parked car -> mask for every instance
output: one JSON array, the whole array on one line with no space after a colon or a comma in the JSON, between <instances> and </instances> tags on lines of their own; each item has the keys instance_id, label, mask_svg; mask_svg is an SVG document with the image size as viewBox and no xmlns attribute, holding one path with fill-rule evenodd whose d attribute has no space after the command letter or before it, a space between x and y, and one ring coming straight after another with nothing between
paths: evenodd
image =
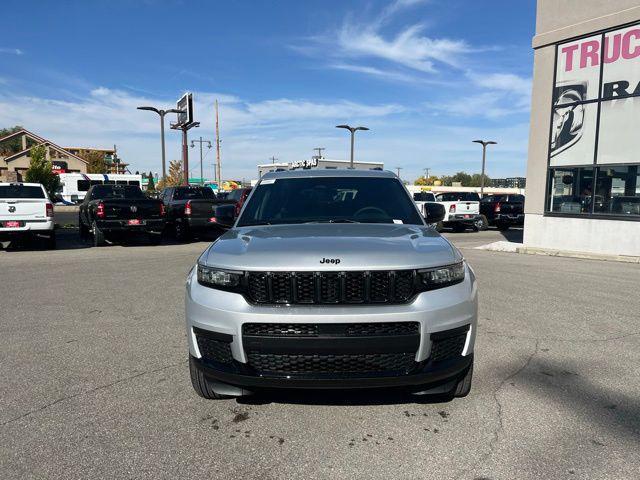
<instances>
[{"instance_id":1,"label":"parked car","mask_svg":"<svg viewBox=\"0 0 640 480\"><path fill-rule=\"evenodd\" d=\"M481 215L483 215L489 225L495 226L501 230L506 230L515 225L524 225L524 195L516 194L493 194L484 196L481 201L480 208Z\"/></svg>"},{"instance_id":2,"label":"parked car","mask_svg":"<svg viewBox=\"0 0 640 480\"><path fill-rule=\"evenodd\" d=\"M54 249L56 245L53 204L43 186L38 183L0 183L0 241L23 239L41 238L45 241L48 248Z\"/></svg>"},{"instance_id":3,"label":"parked car","mask_svg":"<svg viewBox=\"0 0 640 480\"><path fill-rule=\"evenodd\" d=\"M473 353L477 322L477 289L474 273L458 249L427 224L443 220L443 206L431 204L438 217L424 219L399 179L391 172L352 170L296 170L267 173L261 178L233 227L205 250L188 276L186 287L186 322L192 386L201 397L213 399L244 395L263 388L312 388L335 389L374 387L402 387L413 393L464 397L470 392L473 370Z\"/></svg>"},{"instance_id":4,"label":"parked car","mask_svg":"<svg viewBox=\"0 0 640 480\"><path fill-rule=\"evenodd\" d=\"M436 195L436 201L444 205L446 214L444 219L438 227L439 231L444 227L450 227L456 232L461 232L470 227L476 230L485 230L487 227L486 223L480 214L480 198L477 192L444 192Z\"/></svg>"},{"instance_id":5,"label":"parked car","mask_svg":"<svg viewBox=\"0 0 640 480\"><path fill-rule=\"evenodd\" d=\"M230 200L235 203L235 218L239 215L242 208L252 189L251 187L246 187L244 188L240 188L230 191L225 199Z\"/></svg>"},{"instance_id":6,"label":"parked car","mask_svg":"<svg viewBox=\"0 0 640 480\"><path fill-rule=\"evenodd\" d=\"M112 185L95 185L89 189L79 209L79 228L81 237L86 238L92 236L94 246L103 246L107 237L112 236L126 237L133 234L146 233L151 244L159 244L165 224L165 213L163 204L160 200L147 198L138 186Z\"/></svg>"},{"instance_id":7,"label":"parked car","mask_svg":"<svg viewBox=\"0 0 640 480\"><path fill-rule=\"evenodd\" d=\"M424 214L424 205L427 203L432 203L436 202L435 194L431 192L417 192L413 194L413 199L417 206L420 211Z\"/></svg>"},{"instance_id":8,"label":"parked car","mask_svg":"<svg viewBox=\"0 0 640 480\"><path fill-rule=\"evenodd\" d=\"M233 223L235 216L235 202L231 200L218 200L212 189L206 186L178 186L165 188L160 196L165 208L167 226L174 229L177 239L183 241L190 239L192 235L209 231L221 232L229 228Z\"/></svg>"}]
</instances>

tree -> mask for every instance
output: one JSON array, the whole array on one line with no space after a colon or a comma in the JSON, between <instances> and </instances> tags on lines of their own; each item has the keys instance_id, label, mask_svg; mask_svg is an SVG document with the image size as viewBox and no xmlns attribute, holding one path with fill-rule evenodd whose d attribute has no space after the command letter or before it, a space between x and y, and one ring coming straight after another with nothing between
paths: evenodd
<instances>
[{"instance_id":1,"label":"tree","mask_svg":"<svg viewBox=\"0 0 640 480\"><path fill-rule=\"evenodd\" d=\"M178 186L183 184L184 177L183 172L183 162L180 160L171 160L169 167L169 172L166 178L159 181L157 187L160 191L161 190L166 187L173 186Z\"/></svg>"},{"instance_id":2,"label":"tree","mask_svg":"<svg viewBox=\"0 0 640 480\"><path fill-rule=\"evenodd\" d=\"M481 186L482 174L476 173L471 176L470 186L475 187L479 187ZM484 178L484 186L490 186L491 184L491 180L485 173Z\"/></svg>"},{"instance_id":3,"label":"tree","mask_svg":"<svg viewBox=\"0 0 640 480\"><path fill-rule=\"evenodd\" d=\"M106 173L107 169L104 152L84 150L80 152L79 156L88 162L87 169L87 173Z\"/></svg>"},{"instance_id":4,"label":"tree","mask_svg":"<svg viewBox=\"0 0 640 480\"><path fill-rule=\"evenodd\" d=\"M30 148L30 155L31 159L29 167L25 174L25 181L31 183L39 183L43 185L48 194L51 199L55 198L56 192L60 185L60 181L58 175L54 174L52 170L52 163L46 159L46 147L43 145L38 145Z\"/></svg>"},{"instance_id":5,"label":"tree","mask_svg":"<svg viewBox=\"0 0 640 480\"><path fill-rule=\"evenodd\" d=\"M471 182L471 175L467 174L466 172L460 171L455 174L451 179L452 182L460 182L462 186L470 186Z\"/></svg>"},{"instance_id":6,"label":"tree","mask_svg":"<svg viewBox=\"0 0 640 480\"><path fill-rule=\"evenodd\" d=\"M22 150L22 144L20 138L13 138L15 139L8 140L0 144L0 155L10 155L18 152ZM0 138L3 138L14 133L24 129L22 126L16 126L8 128L0 129Z\"/></svg>"},{"instance_id":7,"label":"tree","mask_svg":"<svg viewBox=\"0 0 640 480\"><path fill-rule=\"evenodd\" d=\"M147 189L148 192L153 192L157 189L155 187L154 178L152 172L150 171L147 178L148 178Z\"/></svg>"},{"instance_id":8,"label":"tree","mask_svg":"<svg viewBox=\"0 0 640 480\"><path fill-rule=\"evenodd\" d=\"M425 186L433 186L435 181L439 178L435 176L424 177L426 176L421 176L416 180L414 184L416 185Z\"/></svg>"}]
</instances>

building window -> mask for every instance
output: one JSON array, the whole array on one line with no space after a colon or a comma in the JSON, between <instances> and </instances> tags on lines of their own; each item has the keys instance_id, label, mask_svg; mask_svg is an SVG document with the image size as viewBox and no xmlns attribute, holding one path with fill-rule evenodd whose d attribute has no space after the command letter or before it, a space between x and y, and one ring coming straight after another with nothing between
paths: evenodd
<instances>
[{"instance_id":1,"label":"building window","mask_svg":"<svg viewBox=\"0 0 640 480\"><path fill-rule=\"evenodd\" d=\"M640 136L637 132L636 120L640 115L640 25L634 25L587 36L557 45L548 163L549 167L547 213L597 217L608 215L640 218L640 195L638 171L640 167Z\"/></svg>"}]
</instances>

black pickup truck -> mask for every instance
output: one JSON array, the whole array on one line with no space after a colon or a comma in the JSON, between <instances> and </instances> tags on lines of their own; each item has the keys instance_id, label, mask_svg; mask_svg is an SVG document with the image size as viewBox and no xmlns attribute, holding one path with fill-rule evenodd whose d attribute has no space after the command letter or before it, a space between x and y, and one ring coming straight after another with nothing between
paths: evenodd
<instances>
[{"instance_id":1,"label":"black pickup truck","mask_svg":"<svg viewBox=\"0 0 640 480\"><path fill-rule=\"evenodd\" d=\"M95 246L104 245L106 236L124 236L136 233L146 233L151 244L159 244L165 224L165 213L164 206L160 200L151 199L145 196L139 187L124 185L94 185L87 193L79 211L79 228L81 237L86 238L91 234Z\"/></svg>"},{"instance_id":2,"label":"black pickup truck","mask_svg":"<svg viewBox=\"0 0 640 480\"><path fill-rule=\"evenodd\" d=\"M221 232L227 229L233 224L235 204L234 200L218 200L211 188L204 186L180 186L164 188L160 197L165 207L167 226L174 229L177 239L181 241L187 241L195 234L207 232Z\"/></svg>"},{"instance_id":3,"label":"black pickup truck","mask_svg":"<svg viewBox=\"0 0 640 480\"><path fill-rule=\"evenodd\" d=\"M481 215L485 216L489 225L495 226L501 230L508 230L511 226L516 225L520 226L524 224L524 203L525 199L524 195L516 194L495 194L493 195L487 195L482 198L480 205L480 211Z\"/></svg>"}]
</instances>

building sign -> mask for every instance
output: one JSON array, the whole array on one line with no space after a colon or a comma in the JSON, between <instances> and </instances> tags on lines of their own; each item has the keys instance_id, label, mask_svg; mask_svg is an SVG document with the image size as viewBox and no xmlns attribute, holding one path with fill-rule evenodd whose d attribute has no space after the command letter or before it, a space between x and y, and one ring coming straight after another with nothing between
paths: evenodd
<instances>
[{"instance_id":1,"label":"building sign","mask_svg":"<svg viewBox=\"0 0 640 480\"><path fill-rule=\"evenodd\" d=\"M312 158L314 159L297 161L290 163L290 169L309 169L314 168L318 166L318 159L316 158Z\"/></svg>"},{"instance_id":2,"label":"building sign","mask_svg":"<svg viewBox=\"0 0 640 480\"><path fill-rule=\"evenodd\" d=\"M54 160L53 162L52 160L52 172L58 174L63 173L67 173L68 169L68 163L65 161Z\"/></svg>"},{"instance_id":3,"label":"building sign","mask_svg":"<svg viewBox=\"0 0 640 480\"><path fill-rule=\"evenodd\" d=\"M638 162L635 152L640 151L640 137L634 124L640 113L640 26L633 26L558 45L556 79L554 88L552 129L550 143L550 166L584 165L593 163L606 164ZM598 152L594 150L598 143Z\"/></svg>"}]
</instances>

